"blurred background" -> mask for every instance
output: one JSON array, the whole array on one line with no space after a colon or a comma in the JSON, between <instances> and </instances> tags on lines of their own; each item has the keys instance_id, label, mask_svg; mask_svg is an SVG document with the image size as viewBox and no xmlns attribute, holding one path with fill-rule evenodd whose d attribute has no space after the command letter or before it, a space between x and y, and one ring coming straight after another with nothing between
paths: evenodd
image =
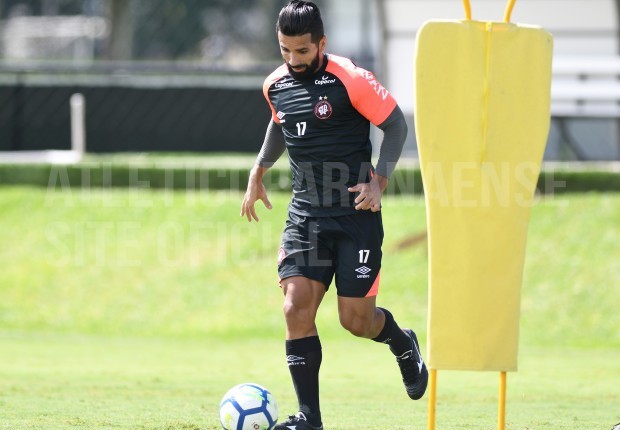
<instances>
[{"instance_id":1,"label":"blurred background","mask_svg":"<svg viewBox=\"0 0 620 430\"><path fill-rule=\"evenodd\" d=\"M69 98L75 93L84 94L86 107L85 123L87 151L91 153L128 152L256 152L261 145L269 114L261 89L265 76L281 63L274 27L277 14L285 0L0 0L0 155L23 151L71 149ZM620 115L619 0L519 0L512 15L512 22L542 25L555 36L552 124L545 160L580 161L620 160L618 125ZM428 19L460 19L465 16L459 0L317 0L325 21L329 52L350 57L359 65L374 71L386 87L396 96L411 125L404 155L417 158L413 121L413 65L416 31ZM499 0L473 0L473 19L501 21L505 2Z\"/></svg>"}]
</instances>

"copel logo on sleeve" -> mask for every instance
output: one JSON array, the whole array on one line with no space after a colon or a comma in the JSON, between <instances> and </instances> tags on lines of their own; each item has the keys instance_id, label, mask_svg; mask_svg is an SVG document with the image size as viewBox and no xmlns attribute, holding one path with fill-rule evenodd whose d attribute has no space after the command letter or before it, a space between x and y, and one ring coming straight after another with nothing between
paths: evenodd
<instances>
[{"instance_id":1,"label":"copel logo on sleeve","mask_svg":"<svg viewBox=\"0 0 620 430\"><path fill-rule=\"evenodd\" d=\"M293 82L291 81L287 82L278 82L275 84L275 88L279 89L284 88L289 88L293 86Z\"/></svg>"},{"instance_id":2,"label":"copel logo on sleeve","mask_svg":"<svg viewBox=\"0 0 620 430\"><path fill-rule=\"evenodd\" d=\"M321 79L322 80L315 80L315 85L319 85L332 84L336 82L336 79L326 75L323 75Z\"/></svg>"}]
</instances>

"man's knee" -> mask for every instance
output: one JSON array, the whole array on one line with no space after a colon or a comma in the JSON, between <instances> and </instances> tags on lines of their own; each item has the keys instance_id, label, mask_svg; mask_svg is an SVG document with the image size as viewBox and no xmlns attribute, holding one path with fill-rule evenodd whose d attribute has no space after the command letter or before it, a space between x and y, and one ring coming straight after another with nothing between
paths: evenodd
<instances>
[{"instance_id":1,"label":"man's knee","mask_svg":"<svg viewBox=\"0 0 620 430\"><path fill-rule=\"evenodd\" d=\"M353 335L358 337L369 338L371 335L373 319L372 320L372 315L363 315L351 313L341 312L340 315L340 322L343 328L349 331Z\"/></svg>"},{"instance_id":2,"label":"man's knee","mask_svg":"<svg viewBox=\"0 0 620 430\"><path fill-rule=\"evenodd\" d=\"M283 306L283 311L285 318L287 322L297 322L295 323L314 322L314 312L312 308L309 304L300 304L293 301L286 299Z\"/></svg>"},{"instance_id":3,"label":"man's knee","mask_svg":"<svg viewBox=\"0 0 620 430\"><path fill-rule=\"evenodd\" d=\"M283 306L284 315L288 325L314 325L315 316L325 291L325 287L320 283L303 278L292 278L283 283L283 289L285 294L285 298Z\"/></svg>"}]
</instances>

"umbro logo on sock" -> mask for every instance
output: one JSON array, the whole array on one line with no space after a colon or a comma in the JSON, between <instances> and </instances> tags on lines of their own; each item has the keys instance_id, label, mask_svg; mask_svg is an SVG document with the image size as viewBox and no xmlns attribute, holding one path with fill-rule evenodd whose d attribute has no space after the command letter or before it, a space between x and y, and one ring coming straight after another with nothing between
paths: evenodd
<instances>
[{"instance_id":1,"label":"umbro logo on sock","mask_svg":"<svg viewBox=\"0 0 620 430\"><path fill-rule=\"evenodd\" d=\"M287 362L289 366L301 365L305 365L305 358L293 355L287 355Z\"/></svg>"}]
</instances>

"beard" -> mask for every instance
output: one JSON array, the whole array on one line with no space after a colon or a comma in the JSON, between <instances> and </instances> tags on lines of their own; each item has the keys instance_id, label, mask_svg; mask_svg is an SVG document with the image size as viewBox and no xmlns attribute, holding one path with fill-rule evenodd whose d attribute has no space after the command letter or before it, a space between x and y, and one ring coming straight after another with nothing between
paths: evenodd
<instances>
[{"instance_id":1,"label":"beard","mask_svg":"<svg viewBox=\"0 0 620 430\"><path fill-rule=\"evenodd\" d=\"M296 80L302 80L307 79L312 76L313 76L319 67L320 57L320 51L317 50L317 55L310 64L299 65L304 67L303 68L299 67L297 69L293 69L290 64L286 62L287 67L292 77Z\"/></svg>"}]
</instances>

